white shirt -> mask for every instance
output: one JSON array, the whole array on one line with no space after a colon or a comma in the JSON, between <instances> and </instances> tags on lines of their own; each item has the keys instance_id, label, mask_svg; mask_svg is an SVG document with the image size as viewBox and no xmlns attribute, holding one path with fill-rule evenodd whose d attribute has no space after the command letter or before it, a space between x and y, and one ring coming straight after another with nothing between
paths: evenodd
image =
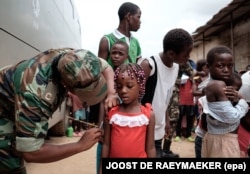
<instances>
[{"instance_id":1,"label":"white shirt","mask_svg":"<svg viewBox=\"0 0 250 174\"><path fill-rule=\"evenodd\" d=\"M179 65L175 63L174 62L172 67L167 67L162 61L159 55L160 54L158 54L154 56L157 66L157 81L154 95L152 103L153 112L155 113L155 140L159 140L163 138L165 133L165 117L166 119L165 113L167 109L173 90L178 74L179 69ZM154 61L150 58L146 58L149 62L149 63L152 67L150 74L151 77L154 73L155 69Z\"/></svg>"}]
</instances>

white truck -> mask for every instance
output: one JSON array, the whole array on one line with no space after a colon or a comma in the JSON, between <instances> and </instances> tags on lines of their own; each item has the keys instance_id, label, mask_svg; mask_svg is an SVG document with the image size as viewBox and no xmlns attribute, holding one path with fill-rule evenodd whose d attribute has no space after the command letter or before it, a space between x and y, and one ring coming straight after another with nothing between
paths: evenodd
<instances>
[{"instance_id":1,"label":"white truck","mask_svg":"<svg viewBox=\"0 0 250 174\"><path fill-rule=\"evenodd\" d=\"M81 27L78 14L73 0L1 0L0 5L0 67L11 64L14 64L21 60L33 57L40 52L52 48L61 48L66 47L77 48L81 48ZM64 101L59 111L59 109L53 114L52 119L49 120L49 126L51 134L58 136L65 134L65 128L67 127L68 119L68 109Z\"/></svg>"}]
</instances>

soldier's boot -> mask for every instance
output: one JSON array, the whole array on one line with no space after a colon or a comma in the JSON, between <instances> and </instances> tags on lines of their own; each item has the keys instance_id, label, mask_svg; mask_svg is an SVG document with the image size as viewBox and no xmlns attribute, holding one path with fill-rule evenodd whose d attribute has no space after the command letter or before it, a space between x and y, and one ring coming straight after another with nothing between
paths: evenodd
<instances>
[{"instance_id":1,"label":"soldier's boot","mask_svg":"<svg viewBox=\"0 0 250 174\"><path fill-rule=\"evenodd\" d=\"M162 158L179 158L179 155L174 153L170 150L170 147L172 142L169 138L165 138L164 141L163 145Z\"/></svg>"}]
</instances>

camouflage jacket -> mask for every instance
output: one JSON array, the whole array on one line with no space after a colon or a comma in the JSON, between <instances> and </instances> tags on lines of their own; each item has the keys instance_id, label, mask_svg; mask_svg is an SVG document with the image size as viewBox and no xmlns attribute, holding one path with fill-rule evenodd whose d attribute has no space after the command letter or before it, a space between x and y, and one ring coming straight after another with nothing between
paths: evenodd
<instances>
[{"instance_id":1,"label":"camouflage jacket","mask_svg":"<svg viewBox=\"0 0 250 174\"><path fill-rule=\"evenodd\" d=\"M57 50L49 50L42 53L31 59L22 61L16 65L12 66L8 66L0 69L0 156L1 160L0 165L0 172L7 168L17 168L21 163L21 159L17 151L21 151L25 152L38 150L43 145L45 136L46 136L48 128L48 120L52 115L52 114L58 107L63 100L64 96L61 94L67 94L63 86L59 86L57 80L60 79L56 77L58 74L54 70L53 66L58 57L59 54L69 51L71 49L59 49Z\"/></svg>"}]
</instances>

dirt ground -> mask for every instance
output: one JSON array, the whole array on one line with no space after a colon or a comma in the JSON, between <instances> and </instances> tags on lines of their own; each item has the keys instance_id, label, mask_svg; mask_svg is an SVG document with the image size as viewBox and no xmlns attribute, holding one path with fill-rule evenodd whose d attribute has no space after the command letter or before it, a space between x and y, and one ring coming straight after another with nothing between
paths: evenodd
<instances>
[{"instance_id":1,"label":"dirt ground","mask_svg":"<svg viewBox=\"0 0 250 174\"><path fill-rule=\"evenodd\" d=\"M97 144L87 151L78 154L63 160L57 162L44 164L28 163L26 163L28 174L61 174L67 174L71 173L78 174L96 174L96 150ZM171 146L171 150L174 152L179 154L181 158L184 157L189 157L193 158L195 157L194 148L194 144L193 142L189 142L184 139L183 138L181 142L173 142ZM77 141L80 137L52 137L48 142L50 143L61 144Z\"/></svg>"}]
</instances>

